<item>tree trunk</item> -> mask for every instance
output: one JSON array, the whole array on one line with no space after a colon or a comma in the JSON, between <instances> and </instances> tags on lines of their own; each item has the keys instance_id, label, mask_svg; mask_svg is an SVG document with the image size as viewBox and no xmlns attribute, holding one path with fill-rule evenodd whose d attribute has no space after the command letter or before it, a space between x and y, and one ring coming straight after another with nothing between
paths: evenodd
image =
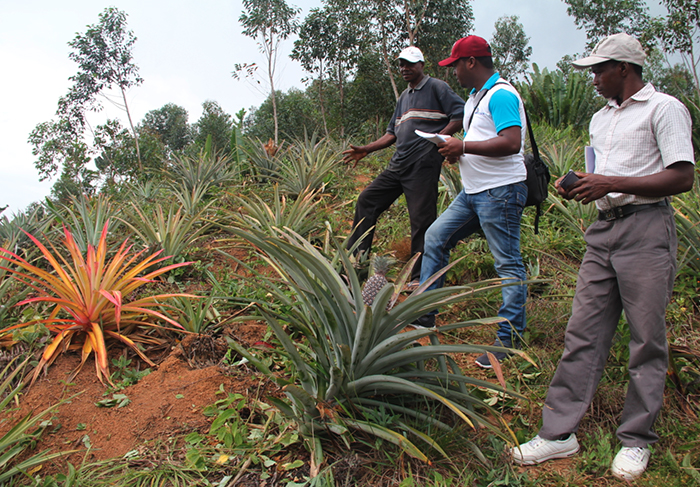
<instances>
[{"instance_id":1,"label":"tree trunk","mask_svg":"<svg viewBox=\"0 0 700 487\"><path fill-rule=\"evenodd\" d=\"M133 124L132 118L129 109L126 97L124 88L120 87L124 103L124 106L134 139L136 147L137 157L139 169L139 172L142 173L143 167L140 153L139 140L138 135Z\"/></svg>"},{"instance_id":2,"label":"tree trunk","mask_svg":"<svg viewBox=\"0 0 700 487\"><path fill-rule=\"evenodd\" d=\"M277 148L279 141L278 115L274 82L275 65L276 45L279 41L275 37L273 25L268 25L265 31L262 32L263 39L261 43L263 51L267 58L268 68L267 70L269 79L271 93L270 93L273 111L274 133L274 143Z\"/></svg>"},{"instance_id":3,"label":"tree trunk","mask_svg":"<svg viewBox=\"0 0 700 487\"><path fill-rule=\"evenodd\" d=\"M321 59L319 62L320 69L319 70L319 103L321 111L322 119L324 130L325 136L328 137L329 135L327 124L325 108L323 93L323 62Z\"/></svg>"},{"instance_id":4,"label":"tree trunk","mask_svg":"<svg viewBox=\"0 0 700 487\"><path fill-rule=\"evenodd\" d=\"M342 68L343 64L341 59L338 68L338 82L339 86L340 108L340 134L341 138L344 137L344 122L345 118L344 107L344 73Z\"/></svg>"},{"instance_id":5,"label":"tree trunk","mask_svg":"<svg viewBox=\"0 0 700 487\"><path fill-rule=\"evenodd\" d=\"M278 146L278 118L276 98L274 83L273 56L274 58L274 47L271 46L270 51L268 58L268 70L271 93L271 98L273 110L274 132L274 140L275 146Z\"/></svg>"},{"instance_id":6,"label":"tree trunk","mask_svg":"<svg viewBox=\"0 0 700 487\"><path fill-rule=\"evenodd\" d=\"M415 39L420 29L420 26L424 18L429 4L429 0L425 0L423 7L420 13L420 17L416 16L416 23L414 28L411 28L410 18L411 11L410 7L411 3L409 1L405 0L404 5L406 28L408 34L409 40L409 45L414 47L415 43Z\"/></svg>"},{"instance_id":7,"label":"tree trunk","mask_svg":"<svg viewBox=\"0 0 700 487\"><path fill-rule=\"evenodd\" d=\"M395 98L398 101L399 95L398 89L393 76L393 72L391 62L388 56L386 43L386 39L383 35L382 42L382 55L387 71Z\"/></svg>"}]
</instances>

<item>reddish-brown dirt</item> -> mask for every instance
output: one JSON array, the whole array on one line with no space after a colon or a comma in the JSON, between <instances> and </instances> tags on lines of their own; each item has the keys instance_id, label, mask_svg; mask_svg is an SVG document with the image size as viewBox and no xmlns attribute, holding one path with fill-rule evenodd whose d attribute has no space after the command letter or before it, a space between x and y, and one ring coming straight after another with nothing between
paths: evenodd
<instances>
[{"instance_id":1,"label":"reddish-brown dirt","mask_svg":"<svg viewBox=\"0 0 700 487\"><path fill-rule=\"evenodd\" d=\"M86 442L92 446L86 461L92 461L120 457L148 441L165 440L189 431L205 431L210 423L202 413L203 408L221 398L215 395L222 385L225 392L257 397L273 392L275 386L263 381L245 366L235 368L216 365L220 358L204 352L213 348L208 345L197 348L195 336L173 347L171 352L152 372L137 383L118 392L127 396L131 403L121 408L97 407L95 403L112 395L105 396L106 386L100 383L94 371L94 361L90 358L71 384L65 381L79 363L79 354L64 353L33 386L26 390L20 399L20 407L11 413L0 426L0 436L21 417L32 411L37 413L65 399L71 398L59 405L51 420L53 424L43 434L35 451L49 449L53 452L77 449L82 451L62 458L47 467L47 471L58 470L67 462L77 465L84 460ZM234 326L227 332L245 346L250 347L264 335L267 326L253 322ZM118 356L121 350L114 350L110 355ZM202 343L211 343L210 338Z\"/></svg>"}]
</instances>

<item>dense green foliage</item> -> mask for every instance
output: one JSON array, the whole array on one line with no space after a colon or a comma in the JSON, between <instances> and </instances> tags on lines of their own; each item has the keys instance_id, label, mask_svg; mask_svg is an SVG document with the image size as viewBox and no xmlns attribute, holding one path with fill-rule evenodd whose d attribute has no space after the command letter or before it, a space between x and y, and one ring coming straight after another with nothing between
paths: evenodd
<instances>
[{"instance_id":1,"label":"dense green foliage","mask_svg":"<svg viewBox=\"0 0 700 487\"><path fill-rule=\"evenodd\" d=\"M184 108L171 103L169 103L158 109L149 111L144 117L141 123L141 129L145 132L150 132L157 135L162 143L165 144L169 151L174 152L184 149L190 142L191 136L188 121L188 112ZM200 127L208 125L201 122Z\"/></svg>"},{"instance_id":2,"label":"dense green foliage","mask_svg":"<svg viewBox=\"0 0 700 487\"><path fill-rule=\"evenodd\" d=\"M512 471L501 455L506 445L528 437L536 432L540 403L557 360L583 245L582 232L594 217L594 206L562 201L552 193L537 236L532 233L532 212L526 211L523 227L523 254L531 276L540 280L530 285L525 352L540 368L519 357L504 364L496 376L474 371L469 354L489 349L500 295L475 283L494 277L492 259L483 238L475 237L454 250L462 258L446 271L448 283L459 287L401 297L399 291L406 274L388 276L393 283L379 293L370 309L360 303L362 262L353 263L330 235L347 236L359 176L370 176L385 163L391 152L378 153L352 172L338 163L340 145L308 135L270 153L271 147L241 135L235 143L246 149L238 162L213 152L210 141L198 155L173 157L166 172L136 184L113 186L110 198L76 199L1 223L2 236L18 239L17 227L42 228L46 238L54 242L63 222L85 242L95 241L95 229L110 216L118 215L124 223L110 228L108 250L128 235L138 248L165 248L175 262L194 261L193 266L174 269L168 279L146 285L142 297L168 286L197 289L197 295L162 304L162 314L192 332L213 333L232 320L265 320L271 328L263 347L245 348L233 338L228 367L241 367L243 355L285 389L286 401L264 398L276 404L276 416L260 413L291 436L283 447L268 435L250 436L257 417L243 418L240 399L214 407L211 432L189 432L187 458L167 462L169 467L146 470L117 461L94 467L77 467L60 478L75 478L75 485L95 485L94 471L133 485L155 479L202 483L223 476L218 458L231 457L226 476L246 468L253 475L269 475L267 460L247 465L245 456L284 449L329 485L336 469L331 460L350 451L376 466L376 474L362 468L346 474L355 479L388 475L405 485L463 485L487 479L525 486L535 485L521 473ZM698 233L697 190L673 201L679 212L681 274L668 315L675 370L665 415L681 415L690 431L698 431L675 398L694 411L698 363L693 354L700 346L700 340L693 328L698 310L697 285ZM619 393L597 399L603 412L582 423L581 434L589 448L572 462L569 476L586 478L592 486L608 467L615 445L613 437ZM535 126L542 153L556 175L581 166L585 133L569 124L559 129L544 120ZM689 479L685 469L696 465L690 438L675 438L675 421L660 419L662 454L655 454L648 486L659 478ZM379 224L375 240L380 253L396 253L409 230L405 207L402 203L393 206ZM280 170L301 156L308 161L329 161L320 191L282 193L280 188L299 188L311 180L301 170ZM601 386L604 392L618 391L625 376L625 337L622 331ZM429 330L404 331L407 322L436 305L441 300L440 336ZM129 330L144 341L177 338L174 326L157 334L145 325ZM12 304L19 285L5 276L0 285L0 302ZM432 466L411 463L410 473L398 467L400 453L434 462ZM249 252L236 263L212 258L217 250L227 254L244 246ZM34 341L45 335L46 330L25 328L12 339ZM440 190L448 197L456 188L448 171ZM23 318L15 307L0 316L8 324ZM564 479L540 472L551 485L574 485ZM474 431L457 412L474 422L486 422L491 426ZM409 479L430 478L433 484L411 484ZM421 346L410 345L422 336ZM231 233L241 238L230 242Z\"/></svg>"}]
</instances>

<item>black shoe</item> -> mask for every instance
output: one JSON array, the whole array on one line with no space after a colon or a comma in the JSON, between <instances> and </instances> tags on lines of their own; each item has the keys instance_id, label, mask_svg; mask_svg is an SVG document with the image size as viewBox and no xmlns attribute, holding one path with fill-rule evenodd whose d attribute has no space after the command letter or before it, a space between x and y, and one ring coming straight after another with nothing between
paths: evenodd
<instances>
[{"instance_id":1,"label":"black shoe","mask_svg":"<svg viewBox=\"0 0 700 487\"><path fill-rule=\"evenodd\" d=\"M475 363L480 367L485 369L489 369L494 368L487 354L485 353L476 359ZM491 352L491 353L499 363L512 356L513 354L509 352L503 352L500 351L496 352ZM512 348L512 343L504 340L496 339L493 345L496 346L500 346L508 348Z\"/></svg>"},{"instance_id":2,"label":"black shoe","mask_svg":"<svg viewBox=\"0 0 700 487\"><path fill-rule=\"evenodd\" d=\"M435 327L435 314L427 314L422 316L415 321L409 325L416 329L431 328Z\"/></svg>"}]
</instances>

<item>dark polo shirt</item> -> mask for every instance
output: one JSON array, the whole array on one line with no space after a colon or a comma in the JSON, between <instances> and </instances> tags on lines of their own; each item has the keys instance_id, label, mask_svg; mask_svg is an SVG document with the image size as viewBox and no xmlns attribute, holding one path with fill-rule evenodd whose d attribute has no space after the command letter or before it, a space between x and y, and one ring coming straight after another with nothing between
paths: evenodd
<instances>
[{"instance_id":1,"label":"dark polo shirt","mask_svg":"<svg viewBox=\"0 0 700 487\"><path fill-rule=\"evenodd\" d=\"M451 120L462 121L465 102L444 81L425 76L415 88L408 87L399 97L395 111L387 129L388 133L396 136L396 150L389 164L389 170L402 170L432 152L437 153L437 146L414 133L416 129L431 133L437 133L446 127Z\"/></svg>"}]
</instances>

